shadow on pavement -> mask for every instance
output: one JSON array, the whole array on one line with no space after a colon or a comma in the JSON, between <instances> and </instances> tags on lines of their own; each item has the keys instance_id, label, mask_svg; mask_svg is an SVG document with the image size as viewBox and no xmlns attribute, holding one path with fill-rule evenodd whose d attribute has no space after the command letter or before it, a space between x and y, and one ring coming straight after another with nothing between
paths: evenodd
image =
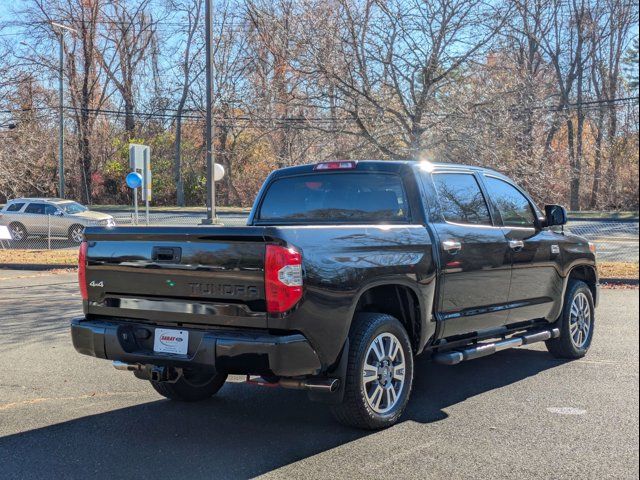
<instances>
[{"instance_id":1,"label":"shadow on pavement","mask_svg":"<svg viewBox=\"0 0 640 480\"><path fill-rule=\"evenodd\" d=\"M196 404L182 404L161 400L90 416L6 437L0 440L0 462L3 478L207 478L212 479L252 477L353 441L372 433L345 428L335 423L326 405L309 403L304 392L259 387L230 383L212 400ZM448 417L442 410L470 397L514 383L561 364L545 352L524 349L502 352L493 356L453 367L431 364L426 357L418 357L417 376L410 404L401 422L410 420L421 423L435 422Z\"/></svg>"}]
</instances>

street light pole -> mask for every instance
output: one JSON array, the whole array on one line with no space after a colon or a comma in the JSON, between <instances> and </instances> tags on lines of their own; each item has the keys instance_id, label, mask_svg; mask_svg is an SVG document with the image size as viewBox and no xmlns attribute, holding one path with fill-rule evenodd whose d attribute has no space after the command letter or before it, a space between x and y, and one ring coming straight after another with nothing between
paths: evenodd
<instances>
[{"instance_id":1,"label":"street light pole","mask_svg":"<svg viewBox=\"0 0 640 480\"><path fill-rule=\"evenodd\" d=\"M206 140L207 203L207 218L202 222L206 224L213 224L216 220L215 193L214 168L215 157L213 140L214 136L213 107L213 71L214 67L212 42L213 36L213 0L205 0L205 30L206 52L206 130L205 134Z\"/></svg>"},{"instance_id":2,"label":"street light pole","mask_svg":"<svg viewBox=\"0 0 640 480\"><path fill-rule=\"evenodd\" d=\"M64 159L64 114L63 110L64 100L64 77L64 35L62 31L59 34L59 155L58 169L59 171L59 198L65 198Z\"/></svg>"},{"instance_id":3,"label":"street light pole","mask_svg":"<svg viewBox=\"0 0 640 480\"><path fill-rule=\"evenodd\" d=\"M58 193L60 198L65 198L64 161L64 78L64 30L75 32L78 33L75 29L55 22L51 22L51 25L60 29L58 33L59 41L59 126L59 154L58 165L59 187Z\"/></svg>"}]
</instances>

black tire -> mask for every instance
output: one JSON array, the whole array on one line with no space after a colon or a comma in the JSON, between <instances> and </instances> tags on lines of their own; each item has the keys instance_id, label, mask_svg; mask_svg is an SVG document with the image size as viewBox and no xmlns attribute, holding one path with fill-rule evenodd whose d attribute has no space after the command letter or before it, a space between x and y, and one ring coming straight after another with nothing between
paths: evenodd
<instances>
[{"instance_id":1,"label":"black tire","mask_svg":"<svg viewBox=\"0 0 640 480\"><path fill-rule=\"evenodd\" d=\"M413 354L409 338L403 325L395 318L389 315L377 313L360 313L355 316L349 336L349 351L347 371L344 386L345 390L343 403L331 407L336 420L345 425L363 429L375 430L389 427L396 423L402 414L408 402L413 382ZM365 393L364 370L364 365L374 340L381 334L392 334L399 342L404 360L404 382L398 386L397 400L389 410L383 413L376 411L370 404ZM367 387L375 390L378 386L384 387L382 376L377 376ZM382 390L378 396L382 397L386 394ZM389 381L394 382L395 376Z\"/></svg>"},{"instance_id":2,"label":"black tire","mask_svg":"<svg viewBox=\"0 0 640 480\"><path fill-rule=\"evenodd\" d=\"M586 283L578 280L570 280L567 289L562 313L556 324L560 331L560 337L546 341L546 345L549 352L556 358L572 359L576 359L584 357L589 349L593 338L595 323L595 311L593 298L591 290ZM590 320L587 334L583 334L583 342L576 342L572 334L572 309L574 301L579 302L578 296L585 300L590 314Z\"/></svg>"},{"instance_id":3,"label":"black tire","mask_svg":"<svg viewBox=\"0 0 640 480\"><path fill-rule=\"evenodd\" d=\"M74 242L75 243L81 243L84 232L85 227L81 225L77 224L75 224L70 227L68 231L68 239Z\"/></svg>"},{"instance_id":4,"label":"black tire","mask_svg":"<svg viewBox=\"0 0 640 480\"><path fill-rule=\"evenodd\" d=\"M12 238L12 243L18 243L27 240L28 236L28 233L25 226L17 221L13 223L9 224L9 228Z\"/></svg>"},{"instance_id":5,"label":"black tire","mask_svg":"<svg viewBox=\"0 0 640 480\"><path fill-rule=\"evenodd\" d=\"M205 400L216 394L224 384L227 378L227 374L214 373L201 371L185 371L175 383L150 381L153 388L161 395L171 400L189 402L193 402Z\"/></svg>"}]
</instances>

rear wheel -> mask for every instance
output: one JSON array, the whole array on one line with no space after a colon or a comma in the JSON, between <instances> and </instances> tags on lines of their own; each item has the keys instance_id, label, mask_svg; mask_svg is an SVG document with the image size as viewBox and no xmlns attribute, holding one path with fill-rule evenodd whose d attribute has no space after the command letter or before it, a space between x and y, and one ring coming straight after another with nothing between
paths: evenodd
<instances>
[{"instance_id":1,"label":"rear wheel","mask_svg":"<svg viewBox=\"0 0 640 480\"><path fill-rule=\"evenodd\" d=\"M80 243L83 241L84 231L84 227L81 225L74 225L69 228L68 238L74 242L76 243Z\"/></svg>"},{"instance_id":2,"label":"rear wheel","mask_svg":"<svg viewBox=\"0 0 640 480\"><path fill-rule=\"evenodd\" d=\"M27 239L28 234L26 229L23 224L17 223L13 223L9 225L9 231L13 242L19 242Z\"/></svg>"},{"instance_id":3,"label":"rear wheel","mask_svg":"<svg viewBox=\"0 0 640 480\"><path fill-rule=\"evenodd\" d=\"M346 425L366 429L379 429L388 427L396 423L406 407L412 386L413 376L413 359L411 345L405 329L397 319L389 315L376 313L362 313L355 316L350 335L350 345L343 403L332 408L333 412L338 421Z\"/></svg>"},{"instance_id":4,"label":"rear wheel","mask_svg":"<svg viewBox=\"0 0 640 480\"><path fill-rule=\"evenodd\" d=\"M549 352L556 357L561 358L574 359L583 357L587 352L591 344L593 336L595 323L595 311L592 293L588 285L581 281L571 280L567 288L562 316L558 321L558 327L560 331L560 337L546 341Z\"/></svg>"},{"instance_id":5,"label":"rear wheel","mask_svg":"<svg viewBox=\"0 0 640 480\"><path fill-rule=\"evenodd\" d=\"M175 383L151 381L152 387L161 395L172 400L190 402L200 401L209 398L217 393L224 384L227 378L227 374L213 373L208 371L193 369L184 369L183 373Z\"/></svg>"}]
</instances>

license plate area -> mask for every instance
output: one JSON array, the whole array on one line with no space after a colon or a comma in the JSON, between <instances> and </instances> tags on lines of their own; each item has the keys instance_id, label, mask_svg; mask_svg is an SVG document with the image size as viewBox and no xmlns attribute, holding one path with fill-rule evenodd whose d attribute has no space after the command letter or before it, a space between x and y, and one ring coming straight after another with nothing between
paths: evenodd
<instances>
[{"instance_id":1,"label":"license plate area","mask_svg":"<svg viewBox=\"0 0 640 480\"><path fill-rule=\"evenodd\" d=\"M188 344L189 332L185 330L166 329L156 328L155 330L154 343L154 352L160 353L180 355L187 355L188 349Z\"/></svg>"}]
</instances>

